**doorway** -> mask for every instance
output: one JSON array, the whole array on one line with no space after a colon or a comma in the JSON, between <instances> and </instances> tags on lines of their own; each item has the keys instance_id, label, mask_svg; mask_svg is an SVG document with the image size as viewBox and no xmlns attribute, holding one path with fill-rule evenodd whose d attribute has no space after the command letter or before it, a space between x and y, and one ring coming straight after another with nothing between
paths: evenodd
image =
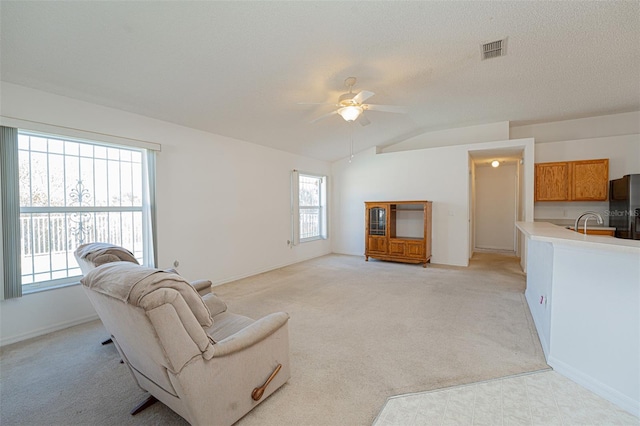
<instances>
[{"instance_id":1,"label":"doorway","mask_svg":"<svg viewBox=\"0 0 640 426\"><path fill-rule=\"evenodd\" d=\"M486 252L501 253L514 256L518 254L518 241L515 222L521 219L522 213L521 202L522 166L521 168L522 151L516 152L492 151L470 152L470 186L471 190L470 199L470 233L470 257L476 252Z\"/></svg>"},{"instance_id":2,"label":"doorway","mask_svg":"<svg viewBox=\"0 0 640 426\"><path fill-rule=\"evenodd\" d=\"M475 251L515 252L515 238L517 170L516 164L502 164L495 168L489 165L480 165L476 167L476 209L475 214L476 220Z\"/></svg>"}]
</instances>

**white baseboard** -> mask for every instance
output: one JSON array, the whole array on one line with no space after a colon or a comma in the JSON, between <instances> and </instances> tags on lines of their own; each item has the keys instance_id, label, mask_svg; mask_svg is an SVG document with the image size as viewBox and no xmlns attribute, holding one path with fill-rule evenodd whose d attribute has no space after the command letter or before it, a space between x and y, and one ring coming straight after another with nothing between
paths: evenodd
<instances>
[{"instance_id":1,"label":"white baseboard","mask_svg":"<svg viewBox=\"0 0 640 426\"><path fill-rule=\"evenodd\" d=\"M551 356L548 358L547 362L555 371L600 396L604 398L635 416L640 417L640 401L634 400L630 397L620 392L584 373Z\"/></svg>"},{"instance_id":2,"label":"white baseboard","mask_svg":"<svg viewBox=\"0 0 640 426\"><path fill-rule=\"evenodd\" d=\"M507 255L511 256L516 257L516 253L515 249L511 248L493 247L474 247L473 251L475 252L484 253L494 253Z\"/></svg>"},{"instance_id":3,"label":"white baseboard","mask_svg":"<svg viewBox=\"0 0 640 426\"><path fill-rule=\"evenodd\" d=\"M47 334L80 324L99 319L98 314L94 314L68 321L64 321L59 323L50 325L34 330L29 331L29 332L5 338L0 338L0 347L19 342L29 339Z\"/></svg>"}]
</instances>

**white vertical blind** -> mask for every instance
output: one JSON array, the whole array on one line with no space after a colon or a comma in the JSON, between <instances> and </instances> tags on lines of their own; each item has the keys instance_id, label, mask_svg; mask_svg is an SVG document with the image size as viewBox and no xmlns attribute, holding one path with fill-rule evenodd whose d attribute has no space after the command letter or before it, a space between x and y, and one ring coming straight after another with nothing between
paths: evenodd
<instances>
[{"instance_id":1,"label":"white vertical blind","mask_svg":"<svg viewBox=\"0 0 640 426\"><path fill-rule=\"evenodd\" d=\"M1 176L0 180L2 212L2 238L3 270L3 299L17 298L22 296L20 250L20 237L19 220L20 216L19 197L19 187L17 178L19 166L18 157L18 131L14 128L2 126L0 130L0 159L1 163L0 170Z\"/></svg>"},{"instance_id":2,"label":"white vertical blind","mask_svg":"<svg viewBox=\"0 0 640 426\"><path fill-rule=\"evenodd\" d=\"M300 236L299 205L299 173L297 170L293 170L291 174L291 240L291 244L294 246L299 245L300 241Z\"/></svg>"},{"instance_id":3,"label":"white vertical blind","mask_svg":"<svg viewBox=\"0 0 640 426\"><path fill-rule=\"evenodd\" d=\"M145 187L147 189L146 194L147 199L143 204L144 208L143 221L145 227L148 231L144 234L147 239L145 246L146 246L144 264L152 267L156 267L158 263L157 256L158 251L157 248L156 190L156 184L155 180L156 172L156 155L155 151L148 150L144 164L146 167L143 177L147 180Z\"/></svg>"}]
</instances>

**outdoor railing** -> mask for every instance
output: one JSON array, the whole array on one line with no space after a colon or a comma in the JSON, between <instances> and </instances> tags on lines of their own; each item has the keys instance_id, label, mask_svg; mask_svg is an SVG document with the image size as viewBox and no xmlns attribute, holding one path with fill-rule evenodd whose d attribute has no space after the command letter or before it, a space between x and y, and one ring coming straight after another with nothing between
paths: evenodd
<instances>
[{"instance_id":1,"label":"outdoor railing","mask_svg":"<svg viewBox=\"0 0 640 426\"><path fill-rule=\"evenodd\" d=\"M316 237L320 235L320 214L319 209L315 208L316 209L308 209L300 210L300 239Z\"/></svg>"}]
</instances>

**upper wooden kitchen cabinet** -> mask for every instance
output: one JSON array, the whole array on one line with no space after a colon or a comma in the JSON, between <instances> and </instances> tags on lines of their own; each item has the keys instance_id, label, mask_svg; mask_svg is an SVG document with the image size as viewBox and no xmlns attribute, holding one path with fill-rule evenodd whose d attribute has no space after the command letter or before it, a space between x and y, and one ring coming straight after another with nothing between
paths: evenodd
<instances>
[{"instance_id":1,"label":"upper wooden kitchen cabinet","mask_svg":"<svg viewBox=\"0 0 640 426\"><path fill-rule=\"evenodd\" d=\"M552 163L541 163L535 164L535 201L565 201L569 200L570 188L570 184L569 179L570 175L568 162L554 162Z\"/></svg>"},{"instance_id":2,"label":"upper wooden kitchen cabinet","mask_svg":"<svg viewBox=\"0 0 640 426\"><path fill-rule=\"evenodd\" d=\"M608 196L607 192L609 183L608 159L545 163L535 164L535 201L606 201Z\"/></svg>"},{"instance_id":3,"label":"upper wooden kitchen cabinet","mask_svg":"<svg viewBox=\"0 0 640 426\"><path fill-rule=\"evenodd\" d=\"M572 188L571 201L606 201L608 197L609 176L608 159L601 159L599 160L594 160L576 161L572 162L571 172Z\"/></svg>"}]
</instances>

